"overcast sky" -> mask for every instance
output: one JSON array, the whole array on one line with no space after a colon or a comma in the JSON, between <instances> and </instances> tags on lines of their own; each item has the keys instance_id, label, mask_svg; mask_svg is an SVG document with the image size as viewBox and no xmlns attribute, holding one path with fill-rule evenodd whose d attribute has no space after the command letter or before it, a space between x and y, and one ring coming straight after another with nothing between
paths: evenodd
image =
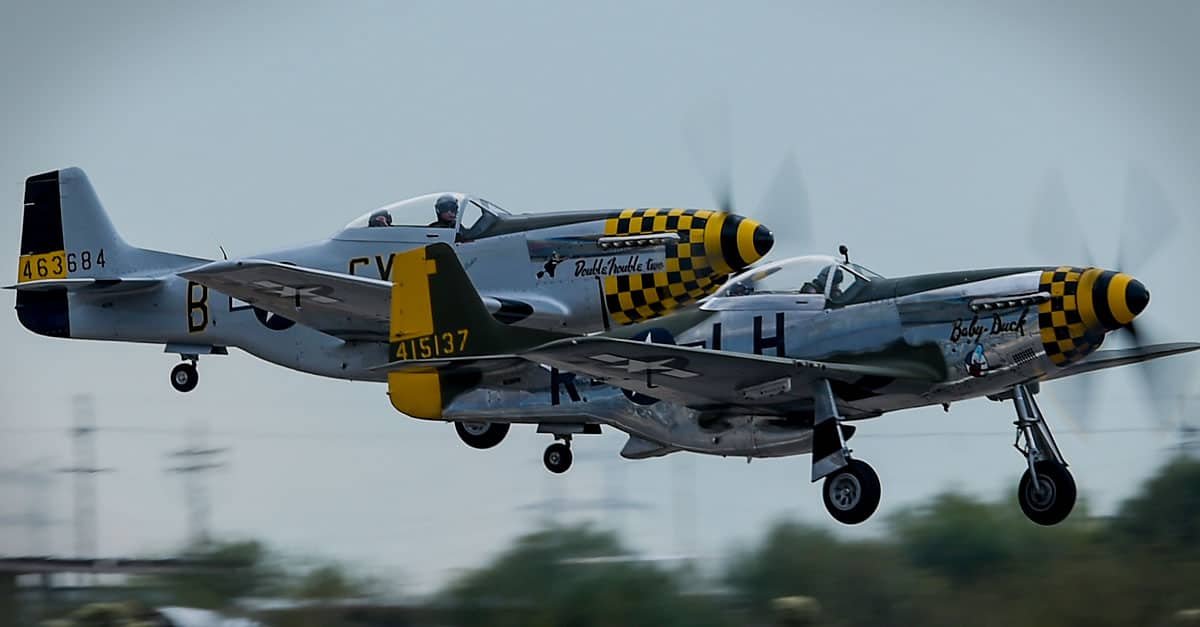
<instances>
[{"instance_id":1,"label":"overcast sky","mask_svg":"<svg viewBox=\"0 0 1200 627\"><path fill-rule=\"evenodd\" d=\"M658 206L712 207L711 191L687 149L682 127L689 111L715 96L730 102L734 186L741 211L754 216L775 168L790 150L797 158L812 207L811 247L780 240L770 258L849 245L856 260L888 276L996 265L1085 263L1036 253L1026 242L1039 180L1058 168L1099 263L1115 264L1128 168L1135 163L1152 173L1184 220L1174 240L1137 273L1154 294L1146 321L1161 339L1200 339L1194 324L1195 208L1200 197L1200 81L1196 72L1200 5L1193 3L868 3L684 2L528 3L99 3L51 2L5 7L0 20L0 200L0 276L15 277L24 177L71 164L85 168L119 230L136 245L200 256L241 255L323 238L372 206L445 188L479 194L512 211ZM183 488L177 476L164 474L166 451L183 446L186 425L204 421L212 445L229 446L228 468L210 477L215 533L260 538L291 551L327 555L401 573L407 590L428 590L463 568L480 563L537 521L521 506L553 496L596 498L614 490L651 507L635 512L574 514L620 525L636 548L653 554L693 551L715 556L757 538L768 522L786 515L833 526L809 477L809 457L753 461L692 456L633 462L618 460L621 434L576 438L576 465L566 476L550 477L539 458L550 439L518 426L499 448L480 453L461 444L450 425L414 421L392 411L382 385L328 380L280 369L239 352L200 361L200 387L184 397L170 388L166 374L177 359L158 347L55 340L32 335L11 316L0 328L0 468L68 465L71 395L92 394L101 430L97 440L100 464L117 470L98 479L100 553L114 557L168 551L185 536ZM862 425L853 447L883 475L884 497L876 518L851 533L878 533L886 516L950 487L1013 502L1022 460L1011 449L1012 406L980 400L957 405L948 416L935 408L891 415ZM1060 383L1042 401L1084 494L1096 512L1108 512L1156 468L1174 436L1149 432L1158 425L1131 370L1097 375L1095 415L1077 420L1102 431L1083 437L1069 433ZM0 553L71 552L70 484L60 477L48 489L51 547L35 546L22 527L0 527ZM23 487L0 480L0 516L19 514L29 498ZM1191 382L1198 360L1185 356L1171 364Z\"/></svg>"}]
</instances>

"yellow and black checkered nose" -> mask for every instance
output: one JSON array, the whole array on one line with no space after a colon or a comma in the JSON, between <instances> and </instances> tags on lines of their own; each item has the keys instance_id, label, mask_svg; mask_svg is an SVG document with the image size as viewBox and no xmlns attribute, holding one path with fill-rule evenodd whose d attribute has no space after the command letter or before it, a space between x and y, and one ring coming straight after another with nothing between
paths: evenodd
<instances>
[{"instance_id":1,"label":"yellow and black checkered nose","mask_svg":"<svg viewBox=\"0 0 1200 627\"><path fill-rule=\"evenodd\" d=\"M665 243L663 267L661 271L638 274L623 274L604 277L605 304L613 323L628 324L653 318L713 293L729 274L745 268L764 257L773 246L774 238L770 230L756 221L725 212L706 210L648 208L622 210L619 215L608 218L605 224L605 236L677 233L678 240Z\"/></svg>"},{"instance_id":2,"label":"yellow and black checkered nose","mask_svg":"<svg viewBox=\"0 0 1200 627\"><path fill-rule=\"evenodd\" d=\"M766 255L774 245L774 236L768 228L757 221L734 214L723 214L710 221L705 234L705 249L712 265L721 273L737 272L751 265Z\"/></svg>"},{"instance_id":3,"label":"yellow and black checkered nose","mask_svg":"<svg viewBox=\"0 0 1200 627\"><path fill-rule=\"evenodd\" d=\"M1149 293L1143 284L1127 274L1096 268L1059 267L1042 273L1039 289L1050 294L1050 299L1039 306L1039 327L1044 348L1053 363L1061 365L1077 361L1099 347L1105 334L1130 324L1149 304Z\"/></svg>"}]
</instances>

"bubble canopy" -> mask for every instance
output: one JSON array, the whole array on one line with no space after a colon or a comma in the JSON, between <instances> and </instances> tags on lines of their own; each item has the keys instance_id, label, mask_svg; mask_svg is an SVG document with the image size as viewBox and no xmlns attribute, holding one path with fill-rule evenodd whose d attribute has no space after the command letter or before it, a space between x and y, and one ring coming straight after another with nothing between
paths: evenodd
<instances>
[{"instance_id":1,"label":"bubble canopy","mask_svg":"<svg viewBox=\"0 0 1200 627\"><path fill-rule=\"evenodd\" d=\"M423 195L383 206L363 214L347 224L343 230L379 227L456 228L463 231L470 230L486 215L508 215L507 211L484 199L456 192L442 192ZM448 207L453 208L457 225L450 225L439 220L442 216L441 210Z\"/></svg>"},{"instance_id":2,"label":"bubble canopy","mask_svg":"<svg viewBox=\"0 0 1200 627\"><path fill-rule=\"evenodd\" d=\"M883 278L878 274L857 264L844 262L829 256L814 255L791 258L753 268L735 277L711 298L716 298L766 294L803 294L822 295L835 301L861 289L872 280Z\"/></svg>"}]
</instances>

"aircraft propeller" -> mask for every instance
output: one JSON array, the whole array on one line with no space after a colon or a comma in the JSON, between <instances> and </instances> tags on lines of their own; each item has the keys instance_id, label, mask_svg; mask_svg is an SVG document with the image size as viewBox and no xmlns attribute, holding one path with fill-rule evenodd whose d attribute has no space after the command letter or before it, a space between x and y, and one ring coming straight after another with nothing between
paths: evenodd
<instances>
[{"instance_id":1,"label":"aircraft propeller","mask_svg":"<svg viewBox=\"0 0 1200 627\"><path fill-rule=\"evenodd\" d=\"M1180 222L1180 217L1168 202L1160 184L1143 168L1135 165L1129 168L1126 176L1120 236L1114 270L1131 274L1144 267L1173 236ZM1087 222L1080 220L1071 202L1061 172L1053 169L1044 176L1038 190L1029 240L1035 251L1047 260L1082 260L1089 268L1097 265L1083 228ZM1138 371L1152 403L1157 420L1162 423L1172 415L1165 403L1168 394L1163 377L1154 364L1142 364ZM1095 377L1085 375L1071 378L1079 395L1080 414L1087 417L1090 413L1095 395ZM1129 323L1121 327L1136 348L1154 343L1154 333L1144 321Z\"/></svg>"},{"instance_id":2,"label":"aircraft propeller","mask_svg":"<svg viewBox=\"0 0 1200 627\"><path fill-rule=\"evenodd\" d=\"M699 172L708 186L716 207L722 211L751 217L765 225L772 231L777 242L786 242L789 254L808 254L812 245L810 207L807 193L794 151L788 151L777 166L759 205L748 211L738 210L733 181L734 158L731 110L727 98L714 96L697 104L685 118L683 132L686 145Z\"/></svg>"}]
</instances>

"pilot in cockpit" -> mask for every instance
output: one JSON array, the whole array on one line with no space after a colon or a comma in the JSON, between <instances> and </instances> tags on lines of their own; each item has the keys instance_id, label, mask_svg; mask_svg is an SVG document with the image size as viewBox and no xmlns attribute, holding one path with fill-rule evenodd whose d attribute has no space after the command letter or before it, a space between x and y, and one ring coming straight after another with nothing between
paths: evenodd
<instances>
[{"instance_id":1,"label":"pilot in cockpit","mask_svg":"<svg viewBox=\"0 0 1200 627\"><path fill-rule=\"evenodd\" d=\"M429 224L428 227L441 228L454 228L456 225L458 209L458 201L452 194L444 194L438 198L435 204L435 212L437 220Z\"/></svg>"},{"instance_id":2,"label":"pilot in cockpit","mask_svg":"<svg viewBox=\"0 0 1200 627\"><path fill-rule=\"evenodd\" d=\"M814 278L804 284L801 289L801 293L812 294L823 294L826 282L829 279L831 267L833 271L832 279L829 291L829 296L836 299L843 294L842 284L846 276L840 267L836 268L833 265L822 268Z\"/></svg>"},{"instance_id":3,"label":"pilot in cockpit","mask_svg":"<svg viewBox=\"0 0 1200 627\"><path fill-rule=\"evenodd\" d=\"M386 227L392 225L392 217L389 211L382 209L372 213L368 220L368 227Z\"/></svg>"},{"instance_id":4,"label":"pilot in cockpit","mask_svg":"<svg viewBox=\"0 0 1200 627\"><path fill-rule=\"evenodd\" d=\"M824 266L814 278L804 284L801 288L800 292L806 294L822 294L825 283L828 276L829 266Z\"/></svg>"},{"instance_id":5,"label":"pilot in cockpit","mask_svg":"<svg viewBox=\"0 0 1200 627\"><path fill-rule=\"evenodd\" d=\"M842 286L845 276L843 269L839 268L834 271L830 288L829 293L830 298L835 299L840 298L843 293Z\"/></svg>"}]
</instances>

